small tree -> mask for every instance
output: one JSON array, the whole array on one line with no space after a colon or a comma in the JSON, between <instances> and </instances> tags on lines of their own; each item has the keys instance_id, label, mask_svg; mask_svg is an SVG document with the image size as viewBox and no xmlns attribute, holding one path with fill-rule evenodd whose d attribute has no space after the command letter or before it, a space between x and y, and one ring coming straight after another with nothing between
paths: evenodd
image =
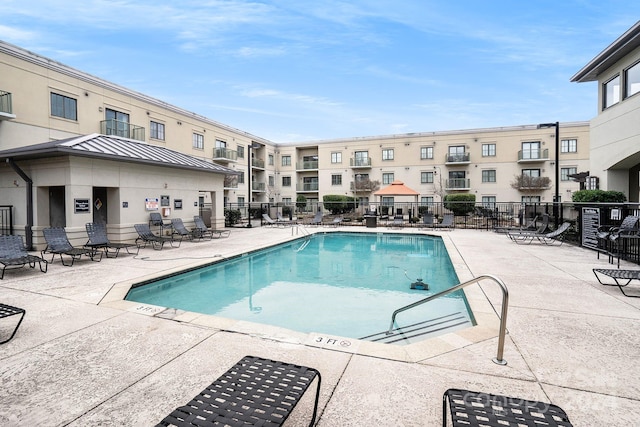
<instances>
[{"instance_id":1,"label":"small tree","mask_svg":"<svg viewBox=\"0 0 640 427\"><path fill-rule=\"evenodd\" d=\"M475 211L475 194L447 194L444 199L444 207L449 210L453 212L457 216L464 216L471 212Z\"/></svg>"},{"instance_id":2,"label":"small tree","mask_svg":"<svg viewBox=\"0 0 640 427\"><path fill-rule=\"evenodd\" d=\"M305 196L303 195L298 195L296 201L296 207L300 213L301 212L305 210L307 204L307 200Z\"/></svg>"},{"instance_id":3,"label":"small tree","mask_svg":"<svg viewBox=\"0 0 640 427\"><path fill-rule=\"evenodd\" d=\"M323 198L323 202L324 208L330 211L333 215L337 215L352 211L356 206L356 201L353 197L341 195L324 195Z\"/></svg>"}]
</instances>

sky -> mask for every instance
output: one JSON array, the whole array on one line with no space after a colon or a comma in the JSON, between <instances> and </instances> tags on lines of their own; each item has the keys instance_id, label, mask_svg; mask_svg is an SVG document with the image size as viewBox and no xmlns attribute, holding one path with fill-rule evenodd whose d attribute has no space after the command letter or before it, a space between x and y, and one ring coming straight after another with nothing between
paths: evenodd
<instances>
[{"instance_id":1,"label":"sky","mask_svg":"<svg viewBox=\"0 0 640 427\"><path fill-rule=\"evenodd\" d=\"M263 0L175 0L1 0L0 7L0 39L66 65L276 143L511 126L551 122L587 121L597 115L597 83L570 83L572 76L640 19L640 2L625 0L495 0Z\"/></svg>"}]
</instances>

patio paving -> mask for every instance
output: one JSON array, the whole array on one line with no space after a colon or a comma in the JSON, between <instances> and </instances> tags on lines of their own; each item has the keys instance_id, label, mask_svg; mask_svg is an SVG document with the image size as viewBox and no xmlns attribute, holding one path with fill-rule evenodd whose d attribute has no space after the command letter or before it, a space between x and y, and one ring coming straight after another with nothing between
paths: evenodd
<instances>
[{"instance_id":1,"label":"patio paving","mask_svg":"<svg viewBox=\"0 0 640 427\"><path fill-rule=\"evenodd\" d=\"M315 367L322 375L318 426L441 426L442 395L447 388L461 388L555 403L564 409L575 426L636 426L640 417L640 372L637 354L640 348L640 298L625 298L616 287L604 287L595 280L591 268L615 268L593 251L573 246L516 245L503 235L487 231L461 230L434 232L444 238L461 280L485 274L496 275L508 286L510 297L504 367L492 362L497 346L497 327L488 335L465 331L422 343L418 352L410 349L379 351L366 342L347 352L311 345L309 335L281 329L183 312L163 313L111 300L119 284L223 257L227 257L298 237L291 228L234 229L229 238L195 243L183 242L180 248L142 249L138 256L122 254L117 258L94 262L82 259L72 267L63 267L57 259L46 274L27 268L7 272L0 284L0 302L26 309L27 314L14 340L0 346L0 426L152 426L176 407L184 404L246 354ZM492 304L481 316L497 319L502 295L494 283L484 281L469 288ZM305 425L311 413L314 392L310 389L286 425ZM421 232L410 228L397 230L344 227L348 231ZM620 268L638 268L623 261ZM0 323L0 333L8 331L4 323ZM310 232L335 230L318 227Z\"/></svg>"}]
</instances>

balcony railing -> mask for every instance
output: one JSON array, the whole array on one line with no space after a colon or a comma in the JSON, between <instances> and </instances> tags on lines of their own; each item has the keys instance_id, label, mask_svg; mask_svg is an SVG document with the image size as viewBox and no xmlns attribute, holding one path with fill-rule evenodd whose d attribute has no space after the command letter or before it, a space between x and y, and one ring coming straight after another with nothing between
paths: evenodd
<instances>
[{"instance_id":1,"label":"balcony railing","mask_svg":"<svg viewBox=\"0 0 640 427\"><path fill-rule=\"evenodd\" d=\"M351 182L350 185L350 190L354 192L369 192L377 190L379 187L379 180L378 182L374 182L370 181L366 180L368 181L356 182Z\"/></svg>"},{"instance_id":2,"label":"balcony railing","mask_svg":"<svg viewBox=\"0 0 640 427\"><path fill-rule=\"evenodd\" d=\"M445 162L448 163L469 163L470 161L470 154L468 153L461 153L459 154L447 154L445 157Z\"/></svg>"},{"instance_id":3,"label":"balcony railing","mask_svg":"<svg viewBox=\"0 0 640 427\"><path fill-rule=\"evenodd\" d=\"M531 177L527 175L520 175L517 180L517 186L518 190L527 191L541 191L549 189L551 185L551 179L548 177Z\"/></svg>"},{"instance_id":4,"label":"balcony railing","mask_svg":"<svg viewBox=\"0 0 640 427\"><path fill-rule=\"evenodd\" d=\"M518 162L529 162L542 161L549 160L548 149L544 149L542 150L522 150L518 151Z\"/></svg>"},{"instance_id":5,"label":"balcony railing","mask_svg":"<svg viewBox=\"0 0 640 427\"><path fill-rule=\"evenodd\" d=\"M470 179L462 178L457 178L453 179L450 179L446 180L445 185L445 189L448 190L465 190L470 189Z\"/></svg>"},{"instance_id":6,"label":"balcony railing","mask_svg":"<svg viewBox=\"0 0 640 427\"><path fill-rule=\"evenodd\" d=\"M265 183L256 182L252 182L252 191L256 191L263 192L265 191L266 187Z\"/></svg>"},{"instance_id":7,"label":"balcony railing","mask_svg":"<svg viewBox=\"0 0 640 427\"><path fill-rule=\"evenodd\" d=\"M265 163L263 159L255 158L253 158L251 162L252 166L255 167L259 168L264 169L265 165Z\"/></svg>"},{"instance_id":8,"label":"balcony railing","mask_svg":"<svg viewBox=\"0 0 640 427\"><path fill-rule=\"evenodd\" d=\"M318 161L316 160L314 161L308 161L298 162L296 165L296 169L299 170L309 170L318 169Z\"/></svg>"},{"instance_id":9,"label":"balcony railing","mask_svg":"<svg viewBox=\"0 0 640 427\"><path fill-rule=\"evenodd\" d=\"M351 158L350 161L350 166L354 168L370 168L371 166L371 158L367 157L368 158Z\"/></svg>"},{"instance_id":10,"label":"balcony railing","mask_svg":"<svg viewBox=\"0 0 640 427\"><path fill-rule=\"evenodd\" d=\"M8 92L0 90L0 119L7 118L15 118L12 111L12 94Z\"/></svg>"},{"instance_id":11,"label":"balcony railing","mask_svg":"<svg viewBox=\"0 0 640 427\"><path fill-rule=\"evenodd\" d=\"M228 149L224 147L217 147L215 148L214 149L213 158L214 160L218 160L237 161L237 151Z\"/></svg>"},{"instance_id":12,"label":"balcony railing","mask_svg":"<svg viewBox=\"0 0 640 427\"><path fill-rule=\"evenodd\" d=\"M307 183L299 184L297 187L297 191L300 192L309 192L318 191L319 185L316 181L312 183Z\"/></svg>"},{"instance_id":13,"label":"balcony railing","mask_svg":"<svg viewBox=\"0 0 640 427\"><path fill-rule=\"evenodd\" d=\"M238 186L239 180L238 175L226 175L224 181L224 188L227 189L234 189L238 188Z\"/></svg>"},{"instance_id":14,"label":"balcony railing","mask_svg":"<svg viewBox=\"0 0 640 427\"><path fill-rule=\"evenodd\" d=\"M111 119L101 121L101 133L105 135L113 135L141 141L145 141L145 128L122 121Z\"/></svg>"}]
</instances>

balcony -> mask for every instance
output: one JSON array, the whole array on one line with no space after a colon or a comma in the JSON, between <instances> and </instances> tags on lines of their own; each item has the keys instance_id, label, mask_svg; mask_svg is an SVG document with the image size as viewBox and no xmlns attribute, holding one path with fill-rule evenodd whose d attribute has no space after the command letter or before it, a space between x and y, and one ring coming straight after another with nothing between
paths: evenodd
<instances>
[{"instance_id":1,"label":"balcony","mask_svg":"<svg viewBox=\"0 0 640 427\"><path fill-rule=\"evenodd\" d=\"M226 175L224 181L224 188L225 190L230 189L237 189L238 187L239 179L238 175Z\"/></svg>"},{"instance_id":2,"label":"balcony","mask_svg":"<svg viewBox=\"0 0 640 427\"><path fill-rule=\"evenodd\" d=\"M380 188L380 181L362 180L361 181L351 182L350 187L351 191L357 193L370 193L376 191Z\"/></svg>"},{"instance_id":3,"label":"balcony","mask_svg":"<svg viewBox=\"0 0 640 427\"><path fill-rule=\"evenodd\" d=\"M113 119L101 121L101 133L104 135L113 135L145 142L145 128L125 122Z\"/></svg>"},{"instance_id":4,"label":"balcony","mask_svg":"<svg viewBox=\"0 0 640 427\"><path fill-rule=\"evenodd\" d=\"M220 162L237 162L237 151L228 149L224 147L218 147L214 148L213 157L213 161Z\"/></svg>"},{"instance_id":5,"label":"balcony","mask_svg":"<svg viewBox=\"0 0 640 427\"><path fill-rule=\"evenodd\" d=\"M254 158L251 160L251 163L252 167L263 169L264 169L265 165L264 159Z\"/></svg>"},{"instance_id":6,"label":"balcony","mask_svg":"<svg viewBox=\"0 0 640 427\"><path fill-rule=\"evenodd\" d=\"M548 148L541 150L522 150L518 151L518 163L530 163L541 162L549 160Z\"/></svg>"},{"instance_id":7,"label":"balcony","mask_svg":"<svg viewBox=\"0 0 640 427\"><path fill-rule=\"evenodd\" d=\"M317 192L319 187L319 186L318 182L311 182L313 183L308 183L298 184L297 188L297 192Z\"/></svg>"},{"instance_id":8,"label":"balcony","mask_svg":"<svg viewBox=\"0 0 640 427\"><path fill-rule=\"evenodd\" d=\"M457 178L453 179L447 179L445 183L445 190L452 191L470 190L470 179L464 178Z\"/></svg>"},{"instance_id":9,"label":"balcony","mask_svg":"<svg viewBox=\"0 0 640 427\"><path fill-rule=\"evenodd\" d=\"M8 92L0 90L0 120L4 120L15 119L16 115L12 113L12 94Z\"/></svg>"},{"instance_id":10,"label":"balcony","mask_svg":"<svg viewBox=\"0 0 640 427\"><path fill-rule=\"evenodd\" d=\"M533 177L526 175L519 175L516 180L512 187L516 187L519 191L530 192L534 192L548 190L551 186L551 179L548 177Z\"/></svg>"},{"instance_id":11,"label":"balcony","mask_svg":"<svg viewBox=\"0 0 640 427\"><path fill-rule=\"evenodd\" d=\"M296 170L298 171L317 170L318 168L318 162L319 161L316 160L312 161L305 161L296 163Z\"/></svg>"},{"instance_id":12,"label":"balcony","mask_svg":"<svg viewBox=\"0 0 640 427\"><path fill-rule=\"evenodd\" d=\"M363 169L367 168L371 168L371 158L366 157L368 158L355 158L357 159L351 158L350 161L350 167L355 168L363 168Z\"/></svg>"},{"instance_id":13,"label":"balcony","mask_svg":"<svg viewBox=\"0 0 640 427\"><path fill-rule=\"evenodd\" d=\"M445 164L466 164L470 163L470 154L468 153L462 153L458 154L447 154L445 157Z\"/></svg>"},{"instance_id":14,"label":"balcony","mask_svg":"<svg viewBox=\"0 0 640 427\"><path fill-rule=\"evenodd\" d=\"M252 191L255 192L264 192L266 189L266 184L263 182L252 182Z\"/></svg>"}]
</instances>

